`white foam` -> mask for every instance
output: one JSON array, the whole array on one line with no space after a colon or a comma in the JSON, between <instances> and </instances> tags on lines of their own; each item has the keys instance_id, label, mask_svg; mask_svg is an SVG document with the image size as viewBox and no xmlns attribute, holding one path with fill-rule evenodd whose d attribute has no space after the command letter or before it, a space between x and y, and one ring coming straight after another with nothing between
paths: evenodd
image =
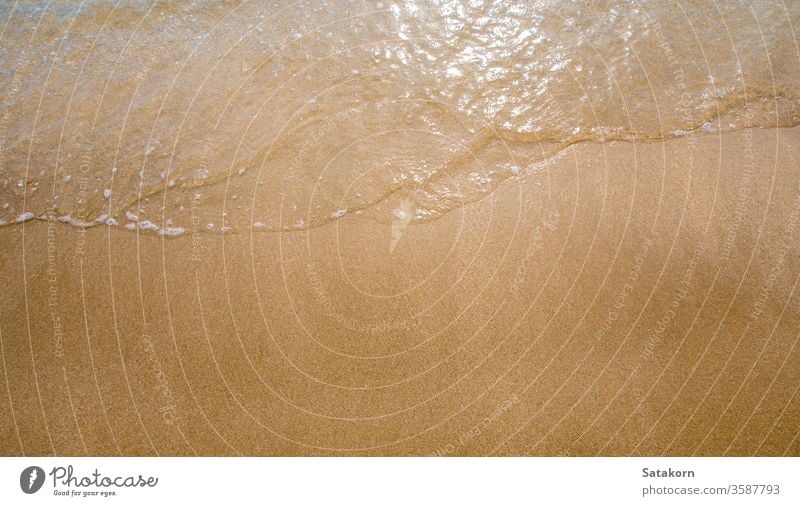
<instances>
[{"instance_id":1,"label":"white foam","mask_svg":"<svg viewBox=\"0 0 800 506\"><path fill-rule=\"evenodd\" d=\"M265 227L264 223L257 221L253 223L253 228L255 228L260 229Z\"/></svg>"},{"instance_id":2,"label":"white foam","mask_svg":"<svg viewBox=\"0 0 800 506\"><path fill-rule=\"evenodd\" d=\"M347 214L347 210L345 209L340 209L331 214L331 218L333 219L337 219L342 217Z\"/></svg>"},{"instance_id":3,"label":"white foam","mask_svg":"<svg viewBox=\"0 0 800 506\"><path fill-rule=\"evenodd\" d=\"M136 227L137 226L133 223L129 223L124 226L129 230L134 230Z\"/></svg>"},{"instance_id":4,"label":"white foam","mask_svg":"<svg viewBox=\"0 0 800 506\"><path fill-rule=\"evenodd\" d=\"M22 223L31 220L34 216L34 214L30 212L27 212L20 215L15 219L16 223Z\"/></svg>"},{"instance_id":5,"label":"white foam","mask_svg":"<svg viewBox=\"0 0 800 506\"><path fill-rule=\"evenodd\" d=\"M130 221L138 221L138 216L134 214L129 211L126 211L125 216L126 214L126 218Z\"/></svg>"},{"instance_id":6,"label":"white foam","mask_svg":"<svg viewBox=\"0 0 800 506\"><path fill-rule=\"evenodd\" d=\"M142 230L152 231L153 230L158 230L159 227L153 223L147 220L142 220L144 221L139 222L139 228Z\"/></svg>"},{"instance_id":7,"label":"white foam","mask_svg":"<svg viewBox=\"0 0 800 506\"><path fill-rule=\"evenodd\" d=\"M246 168L240 168L238 171L238 175L242 175L246 172Z\"/></svg>"},{"instance_id":8,"label":"white foam","mask_svg":"<svg viewBox=\"0 0 800 506\"><path fill-rule=\"evenodd\" d=\"M93 223L88 222L75 218L70 215L66 215L58 218L58 221L64 223L68 224L74 227L81 228L87 228L93 226Z\"/></svg>"},{"instance_id":9,"label":"white foam","mask_svg":"<svg viewBox=\"0 0 800 506\"><path fill-rule=\"evenodd\" d=\"M111 197L112 191L109 189L104 189L103 194L104 198L107 200Z\"/></svg>"},{"instance_id":10,"label":"white foam","mask_svg":"<svg viewBox=\"0 0 800 506\"><path fill-rule=\"evenodd\" d=\"M179 236L185 233L185 229L182 227L165 227L159 231L159 234L165 236L170 236L172 237Z\"/></svg>"}]
</instances>

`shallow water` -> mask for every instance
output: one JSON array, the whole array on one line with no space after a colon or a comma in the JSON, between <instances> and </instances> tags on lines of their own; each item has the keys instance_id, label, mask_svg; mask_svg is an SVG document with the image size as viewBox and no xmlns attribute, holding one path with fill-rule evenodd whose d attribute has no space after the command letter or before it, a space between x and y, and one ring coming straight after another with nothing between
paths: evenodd
<instances>
[{"instance_id":1,"label":"shallow water","mask_svg":"<svg viewBox=\"0 0 800 506\"><path fill-rule=\"evenodd\" d=\"M491 194L502 183L537 173L574 142L647 141L755 127L791 126L800 120L800 61L795 32L800 25L800 4L775 1L750 3L578 2L397 2L195 3L182 5L141 2L37 2L4 3L0 9L0 88L4 97L0 119L0 223L10 225L30 219L51 219L83 227L105 223L148 233L179 235L189 230L238 232L305 229L357 214L382 222L429 220Z\"/></svg>"}]
</instances>

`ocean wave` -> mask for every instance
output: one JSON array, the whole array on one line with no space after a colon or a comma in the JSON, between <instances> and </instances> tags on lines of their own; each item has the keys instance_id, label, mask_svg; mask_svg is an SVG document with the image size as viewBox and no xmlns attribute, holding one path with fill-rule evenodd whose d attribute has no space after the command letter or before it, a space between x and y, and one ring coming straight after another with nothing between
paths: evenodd
<instances>
[{"instance_id":1,"label":"ocean wave","mask_svg":"<svg viewBox=\"0 0 800 506\"><path fill-rule=\"evenodd\" d=\"M360 214L389 222L397 202L407 202L414 222L430 220L491 194L503 181L534 174L574 143L622 141L651 142L690 135L712 135L744 128L786 127L800 124L800 57L794 29L800 19L800 5L761 1L756 6L609 2L400 2L295 3L281 6L115 2L96 1L83 4L28 2L0 7L4 28L0 42L0 88L4 96L0 121L0 224L14 225L20 216L45 217L83 227L108 224L175 237L195 228L207 232L250 230L302 230Z\"/></svg>"}]
</instances>

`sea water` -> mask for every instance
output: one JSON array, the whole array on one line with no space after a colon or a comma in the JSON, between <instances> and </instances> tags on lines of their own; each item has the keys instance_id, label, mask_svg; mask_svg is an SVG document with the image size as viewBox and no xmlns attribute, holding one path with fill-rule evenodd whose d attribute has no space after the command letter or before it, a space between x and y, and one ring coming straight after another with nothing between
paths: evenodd
<instances>
[{"instance_id":1,"label":"sea water","mask_svg":"<svg viewBox=\"0 0 800 506\"><path fill-rule=\"evenodd\" d=\"M796 32L800 24L800 4L795 2L507 1L314 1L290 2L222 2L44 1L4 2L0 10L0 224L11 226L39 218L81 227L108 226L171 237L196 229L207 233L304 230L340 220L369 218L389 224L401 207L411 223L428 221L490 195L498 186L536 175L569 146L581 142L653 142L689 135L713 135L742 128L791 126L800 119L800 60Z\"/></svg>"}]
</instances>

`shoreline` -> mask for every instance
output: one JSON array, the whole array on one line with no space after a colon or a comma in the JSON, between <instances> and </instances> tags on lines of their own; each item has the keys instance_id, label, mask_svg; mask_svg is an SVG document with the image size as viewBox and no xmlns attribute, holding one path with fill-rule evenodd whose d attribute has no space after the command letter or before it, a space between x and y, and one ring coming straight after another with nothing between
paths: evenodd
<instances>
[{"instance_id":1,"label":"shoreline","mask_svg":"<svg viewBox=\"0 0 800 506\"><path fill-rule=\"evenodd\" d=\"M386 208L386 224L351 212L326 225L293 233L193 233L167 238L108 227L75 228L37 220L0 228L0 264L8 296L0 311L0 338L7 389L1 389L3 455L434 455L800 455L800 348L796 331L800 322L798 219L800 215L800 185L796 174L800 127L748 130L646 143L575 144L541 171L505 183L484 198L428 222L402 225L404 213Z\"/></svg>"}]
</instances>

